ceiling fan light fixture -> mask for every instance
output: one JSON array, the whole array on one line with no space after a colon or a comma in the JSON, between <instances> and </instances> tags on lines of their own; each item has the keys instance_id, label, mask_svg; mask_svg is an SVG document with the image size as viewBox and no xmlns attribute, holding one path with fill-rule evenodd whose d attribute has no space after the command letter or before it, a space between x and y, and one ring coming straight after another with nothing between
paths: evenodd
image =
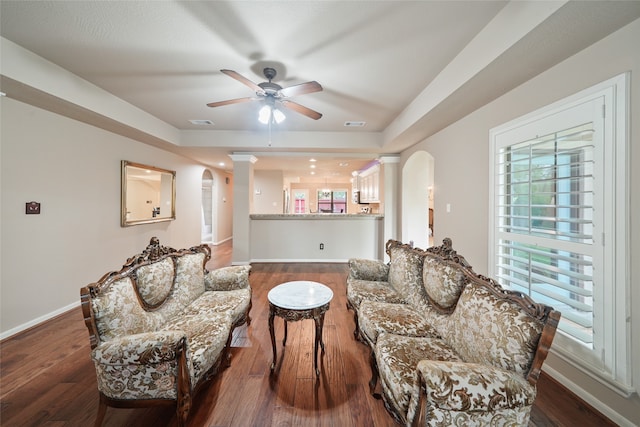
<instances>
[{"instance_id":1,"label":"ceiling fan light fixture","mask_svg":"<svg viewBox=\"0 0 640 427\"><path fill-rule=\"evenodd\" d=\"M273 117L276 123L279 124L283 122L286 118L286 117L283 112L278 109L273 109Z\"/></svg>"},{"instance_id":2,"label":"ceiling fan light fixture","mask_svg":"<svg viewBox=\"0 0 640 427\"><path fill-rule=\"evenodd\" d=\"M262 124L267 124L272 121L278 124L282 123L286 118L285 114L280 110L269 105L264 105L259 111L258 119Z\"/></svg>"},{"instance_id":3,"label":"ceiling fan light fixture","mask_svg":"<svg viewBox=\"0 0 640 427\"><path fill-rule=\"evenodd\" d=\"M259 116L258 118L259 122L263 123L264 124L268 124L271 118L271 107L268 105L264 105L259 111Z\"/></svg>"}]
</instances>

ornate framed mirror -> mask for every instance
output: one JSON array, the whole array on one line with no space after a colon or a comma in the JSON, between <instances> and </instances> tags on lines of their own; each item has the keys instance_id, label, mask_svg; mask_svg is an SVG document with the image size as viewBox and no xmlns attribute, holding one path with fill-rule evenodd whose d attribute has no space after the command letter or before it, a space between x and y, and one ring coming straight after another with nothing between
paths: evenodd
<instances>
[{"instance_id":1,"label":"ornate framed mirror","mask_svg":"<svg viewBox=\"0 0 640 427\"><path fill-rule=\"evenodd\" d=\"M175 211L175 171L168 170L124 160L121 163L121 226L127 226L174 220L176 218Z\"/></svg>"}]
</instances>

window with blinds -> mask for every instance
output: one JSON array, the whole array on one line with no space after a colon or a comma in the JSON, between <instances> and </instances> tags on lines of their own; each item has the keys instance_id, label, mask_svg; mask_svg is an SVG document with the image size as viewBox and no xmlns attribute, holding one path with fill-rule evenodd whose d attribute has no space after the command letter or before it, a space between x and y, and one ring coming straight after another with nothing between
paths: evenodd
<instances>
[{"instance_id":1,"label":"window with blinds","mask_svg":"<svg viewBox=\"0 0 640 427\"><path fill-rule=\"evenodd\" d=\"M503 286L531 296L535 301L552 306L562 314L552 351L569 363L579 365L594 378L627 395L635 390L632 383L629 311L628 226L629 219L628 196L627 131L628 75L620 75L490 130L489 271Z\"/></svg>"},{"instance_id":2,"label":"window with blinds","mask_svg":"<svg viewBox=\"0 0 640 427\"><path fill-rule=\"evenodd\" d=\"M503 237L497 240L497 277L502 285L522 292L562 312L562 320L558 328L588 346L593 346L593 208L594 169L593 122L581 125L504 147L497 151L497 228Z\"/></svg>"}]
</instances>

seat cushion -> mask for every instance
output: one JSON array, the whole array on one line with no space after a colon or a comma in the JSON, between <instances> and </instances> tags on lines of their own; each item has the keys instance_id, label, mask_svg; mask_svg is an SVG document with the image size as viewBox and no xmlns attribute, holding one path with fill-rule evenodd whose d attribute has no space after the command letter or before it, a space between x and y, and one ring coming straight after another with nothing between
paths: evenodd
<instances>
[{"instance_id":1,"label":"seat cushion","mask_svg":"<svg viewBox=\"0 0 640 427\"><path fill-rule=\"evenodd\" d=\"M187 339L187 353L189 369L193 388L201 380L211 367L218 363L231 333L232 323L230 316L226 313L217 313L210 311L204 314L181 314L165 324L161 329L167 331L177 330L185 332Z\"/></svg>"},{"instance_id":2,"label":"seat cushion","mask_svg":"<svg viewBox=\"0 0 640 427\"><path fill-rule=\"evenodd\" d=\"M415 404L412 409L413 413L409 414L409 403L413 398L416 403L419 393L419 386L417 368L418 362L425 359L443 361L461 361L458 356L443 340L433 337L412 337L386 333L381 333L375 347L376 361L382 386L388 403L393 406L397 414L401 416L404 421L411 420L415 412Z\"/></svg>"},{"instance_id":3,"label":"seat cushion","mask_svg":"<svg viewBox=\"0 0 640 427\"><path fill-rule=\"evenodd\" d=\"M206 291L183 311L182 314L191 315L199 314L206 318L213 318L217 315L227 313L231 317L232 325L237 325L240 321L244 319L251 302L251 290L247 288L227 291Z\"/></svg>"},{"instance_id":4,"label":"seat cushion","mask_svg":"<svg viewBox=\"0 0 640 427\"><path fill-rule=\"evenodd\" d=\"M363 301L358 311L358 323L361 332L370 345L375 345L379 334L385 332L408 336L430 336L437 337L439 334L429 321L426 315L409 304L399 304L371 301Z\"/></svg>"}]
</instances>

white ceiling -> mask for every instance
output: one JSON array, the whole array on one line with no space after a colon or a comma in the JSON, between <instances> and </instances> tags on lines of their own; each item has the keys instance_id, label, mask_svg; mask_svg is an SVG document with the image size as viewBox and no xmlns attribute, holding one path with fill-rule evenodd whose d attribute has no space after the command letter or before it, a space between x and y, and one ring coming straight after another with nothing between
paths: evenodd
<instances>
[{"instance_id":1,"label":"white ceiling","mask_svg":"<svg viewBox=\"0 0 640 427\"><path fill-rule=\"evenodd\" d=\"M0 1L0 36L34 53L175 128L179 141L169 141L172 150L214 167L223 160L231 168L229 153L250 152L258 158L256 169L284 169L287 175L308 175L310 155L320 159L317 178L351 173L378 155L400 152L523 82L640 16L640 2L568 2L436 1ZM295 97L295 101L324 114L317 121L288 110L286 122L274 128L271 136L257 120L258 101L209 109L206 103L254 95L248 87L218 71L229 68L257 83L265 80L261 69L269 65L279 71L275 81L284 87L312 80L320 82L324 91ZM3 69L2 89L8 96L65 114L74 103L57 94L54 100L37 90L30 92L19 76L7 76ZM115 126L116 118L89 117L86 111L66 114L144 141L128 126ZM365 121L365 127L345 128L345 121ZM192 125L191 119L212 120L213 126Z\"/></svg>"}]
</instances>

